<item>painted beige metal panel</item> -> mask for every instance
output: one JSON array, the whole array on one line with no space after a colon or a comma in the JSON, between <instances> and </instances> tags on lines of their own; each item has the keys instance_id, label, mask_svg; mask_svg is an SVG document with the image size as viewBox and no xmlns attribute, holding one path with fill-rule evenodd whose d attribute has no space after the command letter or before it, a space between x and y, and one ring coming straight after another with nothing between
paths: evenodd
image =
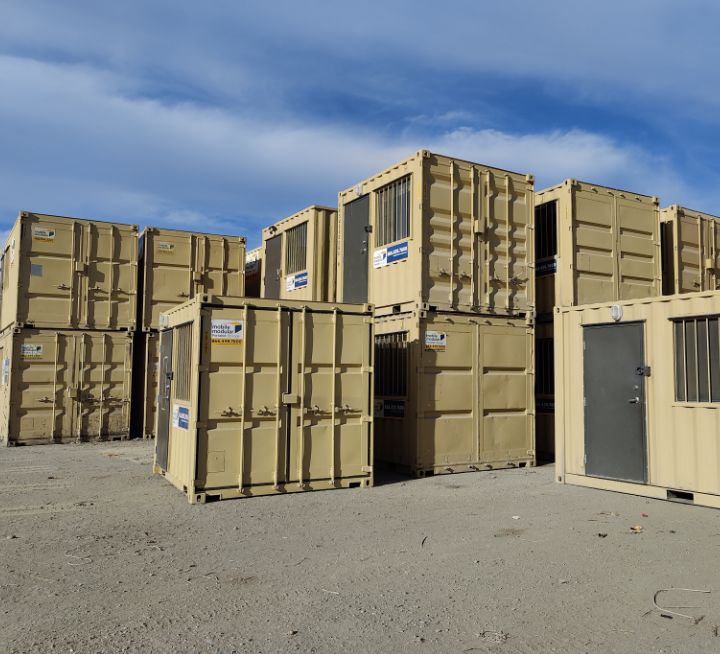
<instances>
[{"instance_id":1,"label":"painted beige metal panel","mask_svg":"<svg viewBox=\"0 0 720 654\"><path fill-rule=\"evenodd\" d=\"M167 327L173 330L173 367L170 393L172 420L169 431L167 469L155 468L186 494L191 502L309 490L372 485L372 347L373 331L372 312L368 306L253 299L252 305L220 297L204 302L197 299L166 313Z\"/></svg>"},{"instance_id":2,"label":"painted beige metal panel","mask_svg":"<svg viewBox=\"0 0 720 654\"><path fill-rule=\"evenodd\" d=\"M342 300L345 206L360 197L370 194L369 275L368 298L377 308L412 303L440 310L478 311L503 315L522 315L533 311L535 302L534 281L534 204L533 177L461 160L421 150L411 157L339 193L338 248L338 298ZM409 176L410 180L409 236L390 243L378 244L378 192L388 185Z\"/></svg>"},{"instance_id":3,"label":"painted beige metal panel","mask_svg":"<svg viewBox=\"0 0 720 654\"><path fill-rule=\"evenodd\" d=\"M141 325L143 330L158 329L160 314L201 294L208 294L239 298L245 296L245 238L240 236L226 236L153 227L147 227L142 234L143 248L143 296Z\"/></svg>"},{"instance_id":4,"label":"painted beige metal panel","mask_svg":"<svg viewBox=\"0 0 720 654\"><path fill-rule=\"evenodd\" d=\"M554 291L554 306L574 306L597 302L608 302L661 295L661 265L659 211L657 198L573 180L567 180L560 185L537 192L535 200L537 207L546 202L557 202L557 247L556 272L552 281L543 281L541 293L543 311L547 311L550 304L549 298Z\"/></svg>"},{"instance_id":5,"label":"painted beige metal panel","mask_svg":"<svg viewBox=\"0 0 720 654\"><path fill-rule=\"evenodd\" d=\"M673 205L661 211L661 219L665 227L668 240L664 274L667 279L667 291L672 294L715 290L720 288L720 218L678 206Z\"/></svg>"},{"instance_id":6,"label":"painted beige metal panel","mask_svg":"<svg viewBox=\"0 0 720 654\"><path fill-rule=\"evenodd\" d=\"M136 320L138 265L138 226L23 212L19 215L5 244L2 254L2 299L0 311L0 330L14 325L56 328L135 329Z\"/></svg>"},{"instance_id":7,"label":"painted beige metal panel","mask_svg":"<svg viewBox=\"0 0 720 654\"><path fill-rule=\"evenodd\" d=\"M2 354L2 377L0 381L0 440L6 444L23 444L127 438L129 434L132 366L132 334L127 332L25 329L7 329L0 339Z\"/></svg>"},{"instance_id":8,"label":"painted beige metal panel","mask_svg":"<svg viewBox=\"0 0 720 654\"><path fill-rule=\"evenodd\" d=\"M259 247L247 252L245 266L245 297L261 297L262 273L262 248Z\"/></svg>"},{"instance_id":9,"label":"painted beige metal panel","mask_svg":"<svg viewBox=\"0 0 720 654\"><path fill-rule=\"evenodd\" d=\"M336 297L337 237L337 208L314 205L263 229L262 236L263 241L261 259L265 261L265 245L269 239L282 235L280 268L275 270L266 270L262 276L261 297L270 297L265 284L265 275L275 275L279 282L279 299L306 300L325 302L334 302ZM305 223L307 227L306 243L304 248L305 266L293 271L288 270L288 231Z\"/></svg>"},{"instance_id":10,"label":"painted beige metal panel","mask_svg":"<svg viewBox=\"0 0 720 654\"><path fill-rule=\"evenodd\" d=\"M585 449L583 359L583 326L612 323L612 305L602 304L558 309L555 320L556 420L556 468L558 481L585 485L655 497L671 498L674 492L694 493L696 503L718 506L720 501L720 403L689 403L675 400L675 362L673 320L687 317L716 316L720 314L720 291L669 296L617 303L622 312L620 323L639 322L643 324L646 364L652 372L646 379L645 395L646 399L645 413L647 452L647 485L619 482L586 476L584 459Z\"/></svg>"},{"instance_id":11,"label":"painted beige metal panel","mask_svg":"<svg viewBox=\"0 0 720 654\"><path fill-rule=\"evenodd\" d=\"M142 385L142 401L143 421L142 434L144 438L154 438L155 434L157 398L159 386L158 337L158 332L146 332L140 336L145 339L143 375Z\"/></svg>"},{"instance_id":12,"label":"painted beige metal panel","mask_svg":"<svg viewBox=\"0 0 720 654\"><path fill-rule=\"evenodd\" d=\"M533 350L534 332L525 320L460 314L412 312L408 314L376 317L376 345L375 368L376 377L375 422L377 458L419 476L454 472L531 465L535 464Z\"/></svg>"}]
</instances>

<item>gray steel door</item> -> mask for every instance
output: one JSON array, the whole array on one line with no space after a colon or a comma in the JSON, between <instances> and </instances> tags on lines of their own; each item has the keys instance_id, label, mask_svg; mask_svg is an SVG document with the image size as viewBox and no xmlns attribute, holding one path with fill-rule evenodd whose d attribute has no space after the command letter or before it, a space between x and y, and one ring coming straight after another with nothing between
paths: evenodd
<instances>
[{"instance_id":1,"label":"gray steel door","mask_svg":"<svg viewBox=\"0 0 720 654\"><path fill-rule=\"evenodd\" d=\"M281 260L282 240L282 235L277 235L266 241L265 246L265 259L263 263L265 292L264 297L272 299L280 299Z\"/></svg>"},{"instance_id":2,"label":"gray steel door","mask_svg":"<svg viewBox=\"0 0 720 654\"><path fill-rule=\"evenodd\" d=\"M167 470L168 460L168 445L171 413L170 408L170 398L173 374L172 369L173 330L168 330L160 333L159 348L159 357L160 355L157 407L156 460L157 465L163 470Z\"/></svg>"},{"instance_id":3,"label":"gray steel door","mask_svg":"<svg viewBox=\"0 0 720 654\"><path fill-rule=\"evenodd\" d=\"M644 332L642 323L627 323L584 327L585 445L585 469L587 475L604 478L644 483L647 481L644 383L646 371L644 360Z\"/></svg>"},{"instance_id":4,"label":"gray steel door","mask_svg":"<svg viewBox=\"0 0 720 654\"><path fill-rule=\"evenodd\" d=\"M369 238L369 195L365 195L345 205L344 234L343 279L343 302L352 303L366 303L368 299L368 260Z\"/></svg>"}]
</instances>

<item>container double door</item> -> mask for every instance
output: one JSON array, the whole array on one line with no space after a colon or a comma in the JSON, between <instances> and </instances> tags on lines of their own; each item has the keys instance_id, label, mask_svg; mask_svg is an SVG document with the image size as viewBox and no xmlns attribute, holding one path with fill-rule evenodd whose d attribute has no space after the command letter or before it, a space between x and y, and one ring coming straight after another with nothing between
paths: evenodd
<instances>
[{"instance_id":1,"label":"container double door","mask_svg":"<svg viewBox=\"0 0 720 654\"><path fill-rule=\"evenodd\" d=\"M644 327L642 323L584 326L584 385L585 471L588 476L643 483L647 482L647 460L645 426L645 378L650 372L644 362Z\"/></svg>"}]
</instances>

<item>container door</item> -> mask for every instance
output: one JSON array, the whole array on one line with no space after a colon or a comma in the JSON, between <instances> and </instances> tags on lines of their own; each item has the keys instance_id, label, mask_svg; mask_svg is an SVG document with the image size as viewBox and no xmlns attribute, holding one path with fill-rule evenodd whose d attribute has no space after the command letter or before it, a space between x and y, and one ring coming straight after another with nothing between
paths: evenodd
<instances>
[{"instance_id":1,"label":"container door","mask_svg":"<svg viewBox=\"0 0 720 654\"><path fill-rule=\"evenodd\" d=\"M344 230L343 283L343 302L350 303L366 303L368 299L368 262L369 240L369 195L365 195L345 205Z\"/></svg>"},{"instance_id":2,"label":"container door","mask_svg":"<svg viewBox=\"0 0 720 654\"><path fill-rule=\"evenodd\" d=\"M266 241L265 246L264 279L264 297L274 299L278 299L280 295L281 263L282 237L280 234Z\"/></svg>"},{"instance_id":3,"label":"container door","mask_svg":"<svg viewBox=\"0 0 720 654\"><path fill-rule=\"evenodd\" d=\"M647 481L646 463L644 379L646 372L644 361L644 327L642 323L585 326L584 333L585 440L585 472L590 476L643 483Z\"/></svg>"},{"instance_id":4,"label":"container door","mask_svg":"<svg viewBox=\"0 0 720 654\"><path fill-rule=\"evenodd\" d=\"M173 330L168 330L160 333L159 354L159 387L157 409L158 409L156 441L156 464L163 470L167 470L168 464L168 447L170 420L170 400L172 381L172 366Z\"/></svg>"}]
</instances>

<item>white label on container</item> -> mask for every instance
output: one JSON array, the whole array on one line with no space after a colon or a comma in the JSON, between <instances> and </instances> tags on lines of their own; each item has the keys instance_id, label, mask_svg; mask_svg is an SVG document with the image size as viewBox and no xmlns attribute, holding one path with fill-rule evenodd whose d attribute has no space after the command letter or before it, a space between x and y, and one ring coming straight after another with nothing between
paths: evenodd
<instances>
[{"instance_id":1,"label":"white label on container","mask_svg":"<svg viewBox=\"0 0 720 654\"><path fill-rule=\"evenodd\" d=\"M159 241L157 244L157 252L160 254L174 254L175 244L168 242Z\"/></svg>"},{"instance_id":2,"label":"white label on container","mask_svg":"<svg viewBox=\"0 0 720 654\"><path fill-rule=\"evenodd\" d=\"M434 331L426 331L425 336L425 350L436 351L445 351L447 343L447 333Z\"/></svg>"},{"instance_id":3,"label":"white label on container","mask_svg":"<svg viewBox=\"0 0 720 654\"><path fill-rule=\"evenodd\" d=\"M10 359L6 357L3 359L2 372L2 385L7 386L9 382L10 366Z\"/></svg>"},{"instance_id":4,"label":"white label on container","mask_svg":"<svg viewBox=\"0 0 720 654\"><path fill-rule=\"evenodd\" d=\"M32 232L33 241L34 240L42 242L50 242L54 241L56 233L55 229L51 229L39 227L33 227Z\"/></svg>"},{"instance_id":5,"label":"white label on container","mask_svg":"<svg viewBox=\"0 0 720 654\"><path fill-rule=\"evenodd\" d=\"M286 291L293 291L297 289L307 287L308 283L308 275L307 271L303 271L286 277Z\"/></svg>"},{"instance_id":6,"label":"white label on container","mask_svg":"<svg viewBox=\"0 0 720 654\"><path fill-rule=\"evenodd\" d=\"M407 260L409 252L409 247L408 240L385 247L381 248L375 250L373 256L373 268L381 268L391 264L398 263Z\"/></svg>"},{"instance_id":7,"label":"white label on container","mask_svg":"<svg viewBox=\"0 0 720 654\"><path fill-rule=\"evenodd\" d=\"M180 429L187 430L189 429L189 408L174 403L173 410L173 426Z\"/></svg>"},{"instance_id":8,"label":"white label on container","mask_svg":"<svg viewBox=\"0 0 720 654\"><path fill-rule=\"evenodd\" d=\"M244 320L213 319L211 322L211 343L217 345L240 345L244 338Z\"/></svg>"},{"instance_id":9,"label":"white label on container","mask_svg":"<svg viewBox=\"0 0 720 654\"><path fill-rule=\"evenodd\" d=\"M38 359L42 357L43 351L43 345L33 344L28 343L24 344L21 344L21 359Z\"/></svg>"}]
</instances>

